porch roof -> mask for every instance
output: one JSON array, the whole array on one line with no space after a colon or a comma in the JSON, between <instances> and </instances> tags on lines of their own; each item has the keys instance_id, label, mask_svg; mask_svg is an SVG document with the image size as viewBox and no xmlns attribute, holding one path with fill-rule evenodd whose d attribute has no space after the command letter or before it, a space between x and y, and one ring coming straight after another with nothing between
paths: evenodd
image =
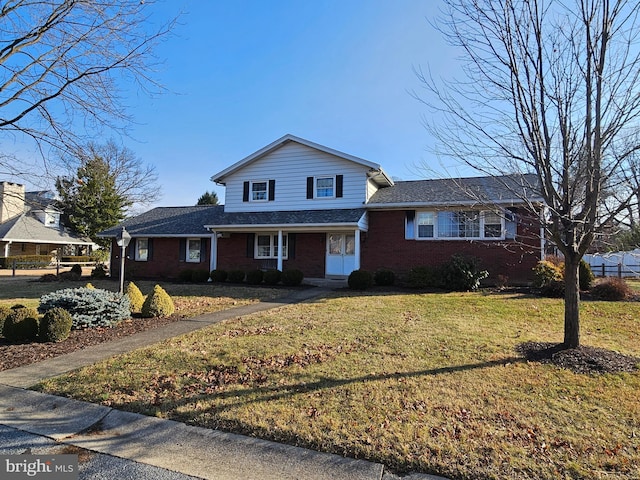
<instances>
[{"instance_id":1,"label":"porch roof","mask_svg":"<svg viewBox=\"0 0 640 480\"><path fill-rule=\"evenodd\" d=\"M366 211L363 207L355 209L337 209L315 210L289 211L245 212L223 213L216 224L211 222L205 225L205 228L215 231L230 231L242 229L272 229L279 228L308 230L315 227L323 229L332 228L351 228L366 227L364 218Z\"/></svg>"}]
</instances>

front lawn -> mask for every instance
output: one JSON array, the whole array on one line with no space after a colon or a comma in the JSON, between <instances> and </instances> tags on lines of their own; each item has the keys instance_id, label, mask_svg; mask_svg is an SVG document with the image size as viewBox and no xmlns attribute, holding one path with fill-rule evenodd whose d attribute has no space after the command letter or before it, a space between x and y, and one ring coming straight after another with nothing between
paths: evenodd
<instances>
[{"instance_id":1,"label":"front lawn","mask_svg":"<svg viewBox=\"0 0 640 480\"><path fill-rule=\"evenodd\" d=\"M379 462L399 472L420 471L461 479L640 479L640 372L590 376L524 360L515 351L516 346L527 341L558 342L562 340L562 301L522 295L478 293L416 294L386 292L355 294L346 291L321 301L285 307L222 323L40 384L40 390L207 427L221 429ZM582 343L640 357L640 303L583 302Z\"/></svg>"}]
</instances>

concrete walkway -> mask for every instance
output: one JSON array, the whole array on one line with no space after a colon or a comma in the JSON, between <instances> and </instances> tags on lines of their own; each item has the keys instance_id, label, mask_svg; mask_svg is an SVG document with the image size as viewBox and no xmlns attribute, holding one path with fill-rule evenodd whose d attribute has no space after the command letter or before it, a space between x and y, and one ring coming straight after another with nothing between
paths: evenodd
<instances>
[{"instance_id":1,"label":"concrete walkway","mask_svg":"<svg viewBox=\"0 0 640 480\"><path fill-rule=\"evenodd\" d=\"M108 407L32 391L24 389L43 380L104 359L139 348L222 321L294 303L313 301L326 295L328 288L322 286L293 292L289 297L271 302L263 302L234 308L185 320L34 364L0 372L0 424L10 429L30 433L35 438L42 437L95 452L199 478L226 480L245 479L278 480L296 479L315 480L343 479L364 480L393 480L399 478L385 471L383 465L362 460L352 459L240 435L232 434L117 410ZM442 477L414 474L402 478L409 480L434 480Z\"/></svg>"}]
</instances>

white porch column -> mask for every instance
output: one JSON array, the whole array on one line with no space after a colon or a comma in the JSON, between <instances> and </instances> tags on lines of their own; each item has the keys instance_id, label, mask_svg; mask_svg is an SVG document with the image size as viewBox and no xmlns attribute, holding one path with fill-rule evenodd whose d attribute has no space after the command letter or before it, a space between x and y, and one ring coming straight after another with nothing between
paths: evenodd
<instances>
[{"instance_id":1,"label":"white porch column","mask_svg":"<svg viewBox=\"0 0 640 480\"><path fill-rule=\"evenodd\" d=\"M278 230L278 239L277 260L277 269L280 271L284 270L283 269L283 232L282 230Z\"/></svg>"},{"instance_id":2,"label":"white porch column","mask_svg":"<svg viewBox=\"0 0 640 480\"><path fill-rule=\"evenodd\" d=\"M361 236L360 237L361 232L358 228L356 231L355 229L355 235L354 256L355 256L354 263L354 269L359 271L360 267L360 262L361 250L360 246Z\"/></svg>"},{"instance_id":3,"label":"white porch column","mask_svg":"<svg viewBox=\"0 0 640 480\"><path fill-rule=\"evenodd\" d=\"M217 268L217 233L214 231L211 237L210 246L210 271L216 270Z\"/></svg>"},{"instance_id":4,"label":"white porch column","mask_svg":"<svg viewBox=\"0 0 640 480\"><path fill-rule=\"evenodd\" d=\"M9 257L10 251L10 246L12 242L10 241L9 241L5 244L4 251L4 257Z\"/></svg>"}]
</instances>

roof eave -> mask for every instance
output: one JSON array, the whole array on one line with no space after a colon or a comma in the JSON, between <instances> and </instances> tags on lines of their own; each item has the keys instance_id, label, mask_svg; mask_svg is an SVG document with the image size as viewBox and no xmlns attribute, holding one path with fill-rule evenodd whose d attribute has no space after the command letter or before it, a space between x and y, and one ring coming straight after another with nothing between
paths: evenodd
<instances>
[{"instance_id":1,"label":"roof eave","mask_svg":"<svg viewBox=\"0 0 640 480\"><path fill-rule=\"evenodd\" d=\"M491 205L510 206L515 206L531 204L542 204L545 202L540 198L533 198L525 201L521 199L487 200L483 201L479 200L459 201L442 203L444 202L401 202L379 203L369 203L365 205L365 208L370 209L388 209L411 208L424 208L433 207L446 208L458 206L462 206L466 207L473 206Z\"/></svg>"}]
</instances>

